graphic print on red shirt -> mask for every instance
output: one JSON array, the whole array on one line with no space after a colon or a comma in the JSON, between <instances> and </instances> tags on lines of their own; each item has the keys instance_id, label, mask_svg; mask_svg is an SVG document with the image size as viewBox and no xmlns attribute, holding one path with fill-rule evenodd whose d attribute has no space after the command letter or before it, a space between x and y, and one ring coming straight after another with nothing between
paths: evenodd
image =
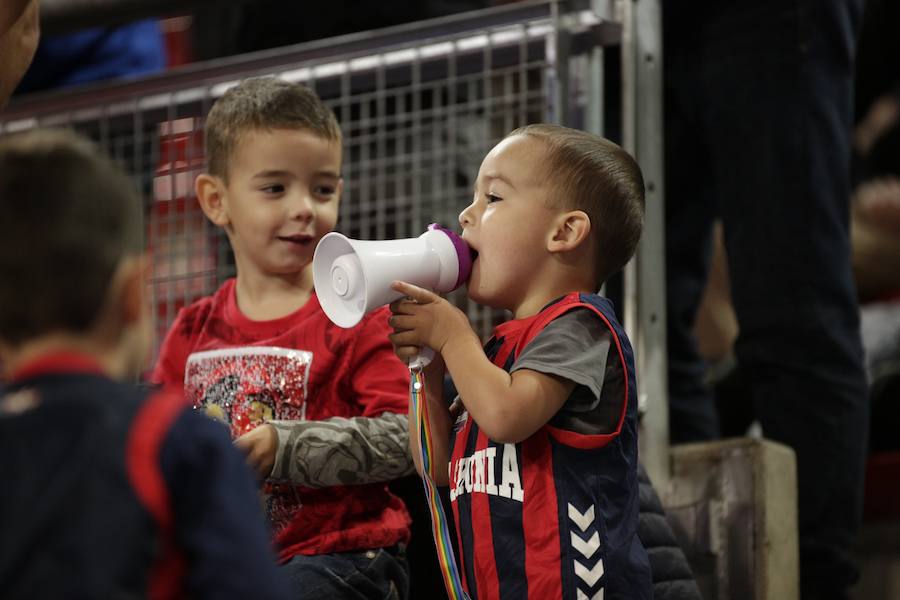
<instances>
[{"instance_id":1,"label":"graphic print on red shirt","mask_svg":"<svg viewBox=\"0 0 900 600\"><path fill-rule=\"evenodd\" d=\"M251 346L213 350L193 353L188 357L185 376L185 395L193 401L193 406L230 426L233 438L243 435L267 420L305 420L308 375L313 357L312 352L276 347L255 347Z\"/></svg>"},{"instance_id":2,"label":"graphic print on red shirt","mask_svg":"<svg viewBox=\"0 0 900 600\"><path fill-rule=\"evenodd\" d=\"M313 356L311 352L277 347L246 346L192 353L187 360L185 375L185 396L192 401L194 407L229 426L233 437L237 438L269 420L305 420L306 394L308 376ZM284 530L299 507L291 495L280 494L273 484L268 482L263 486L267 516L275 533Z\"/></svg>"}]
</instances>

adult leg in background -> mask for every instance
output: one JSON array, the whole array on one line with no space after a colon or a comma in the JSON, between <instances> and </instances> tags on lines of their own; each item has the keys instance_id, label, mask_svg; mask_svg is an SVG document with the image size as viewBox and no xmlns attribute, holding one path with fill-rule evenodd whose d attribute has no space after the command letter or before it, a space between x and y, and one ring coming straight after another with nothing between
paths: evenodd
<instances>
[{"instance_id":1,"label":"adult leg in background","mask_svg":"<svg viewBox=\"0 0 900 600\"><path fill-rule=\"evenodd\" d=\"M701 134L701 118L696 90L697 75L692 54L686 51L682 36L689 34L676 11L667 10L664 29L665 101L665 245L668 369L670 440L674 443L712 440L719 436L719 428L712 394L703 381L707 366L699 353L693 331L698 309L707 280L712 248L712 229L715 213L713 190L708 181L711 158L705 136Z\"/></svg>"},{"instance_id":2,"label":"adult leg in background","mask_svg":"<svg viewBox=\"0 0 900 600\"><path fill-rule=\"evenodd\" d=\"M684 98L693 94L697 135L710 149L710 170L695 169L695 180L708 178L724 227L734 301L740 332L735 348L738 364L751 383L755 412L766 437L789 445L797 454L801 561L801 587L803 599L843 598L857 575L848 555L860 517L868 412L855 290L852 282L848 228L849 185L848 180L854 51L861 4L858 0L780 0L679 3L667 4L666 47L686 65L693 65L693 76L670 84L681 87ZM683 4L681 31L673 27L672 11ZM671 35L686 36L675 44Z\"/></svg>"}]
</instances>

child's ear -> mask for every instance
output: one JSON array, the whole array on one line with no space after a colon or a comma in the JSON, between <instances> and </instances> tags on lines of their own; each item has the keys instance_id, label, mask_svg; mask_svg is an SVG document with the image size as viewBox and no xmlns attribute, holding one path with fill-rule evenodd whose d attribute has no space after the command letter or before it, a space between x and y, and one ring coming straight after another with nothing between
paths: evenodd
<instances>
[{"instance_id":1,"label":"child's ear","mask_svg":"<svg viewBox=\"0 0 900 600\"><path fill-rule=\"evenodd\" d=\"M127 326L141 321L144 317L146 301L145 294L145 286L149 280L150 260L146 254L127 258L121 267L121 316Z\"/></svg>"},{"instance_id":2,"label":"child's ear","mask_svg":"<svg viewBox=\"0 0 900 600\"><path fill-rule=\"evenodd\" d=\"M570 251L578 247L588 239L591 229L590 217L583 211L577 210L561 213L555 221L548 247L549 252L563 252Z\"/></svg>"},{"instance_id":3,"label":"child's ear","mask_svg":"<svg viewBox=\"0 0 900 600\"><path fill-rule=\"evenodd\" d=\"M114 328L111 339L117 342L116 351L117 363L115 369L118 377L137 377L146 369L152 343L152 333L150 304L147 297L146 286L149 279L151 264L149 257L145 254L124 258L117 275L118 307L118 318L113 322Z\"/></svg>"},{"instance_id":4,"label":"child's ear","mask_svg":"<svg viewBox=\"0 0 900 600\"><path fill-rule=\"evenodd\" d=\"M224 227L229 224L229 219L225 204L225 185L221 178L205 173L196 176L195 185L195 192L199 203L204 213L211 222L217 226Z\"/></svg>"}]
</instances>

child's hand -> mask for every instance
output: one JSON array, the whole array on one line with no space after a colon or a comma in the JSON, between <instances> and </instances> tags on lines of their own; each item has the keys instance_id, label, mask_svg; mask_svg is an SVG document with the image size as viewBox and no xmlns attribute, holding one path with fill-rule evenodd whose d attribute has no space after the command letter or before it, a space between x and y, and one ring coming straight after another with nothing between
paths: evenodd
<instances>
[{"instance_id":1,"label":"child's hand","mask_svg":"<svg viewBox=\"0 0 900 600\"><path fill-rule=\"evenodd\" d=\"M394 282L391 287L396 291L403 293L406 298L391 303L390 309L393 314L389 322L394 331L390 336L396 355L406 363L418 354L423 346L429 347L441 354L456 341L462 338L475 335L465 314L441 297L422 288L403 282Z\"/></svg>"},{"instance_id":2,"label":"child's hand","mask_svg":"<svg viewBox=\"0 0 900 600\"><path fill-rule=\"evenodd\" d=\"M270 424L263 424L236 439L233 444L245 453L247 462L251 466L261 479L270 476L275 460L278 443L277 433L274 426Z\"/></svg>"}]
</instances>

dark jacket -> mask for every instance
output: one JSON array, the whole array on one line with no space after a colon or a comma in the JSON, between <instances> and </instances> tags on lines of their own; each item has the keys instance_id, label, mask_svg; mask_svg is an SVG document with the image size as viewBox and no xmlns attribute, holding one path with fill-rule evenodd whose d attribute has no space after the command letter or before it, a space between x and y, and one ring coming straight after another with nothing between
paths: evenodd
<instances>
[{"instance_id":1,"label":"dark jacket","mask_svg":"<svg viewBox=\"0 0 900 600\"><path fill-rule=\"evenodd\" d=\"M105 377L90 360L78 355L54 355L26 366L0 394L0 481L4 482L0 499L0 586L4 598L37 598L228 597L283 598L281 584L249 470L230 442L226 429L190 409L179 395L165 392L147 393Z\"/></svg>"}]
</instances>

